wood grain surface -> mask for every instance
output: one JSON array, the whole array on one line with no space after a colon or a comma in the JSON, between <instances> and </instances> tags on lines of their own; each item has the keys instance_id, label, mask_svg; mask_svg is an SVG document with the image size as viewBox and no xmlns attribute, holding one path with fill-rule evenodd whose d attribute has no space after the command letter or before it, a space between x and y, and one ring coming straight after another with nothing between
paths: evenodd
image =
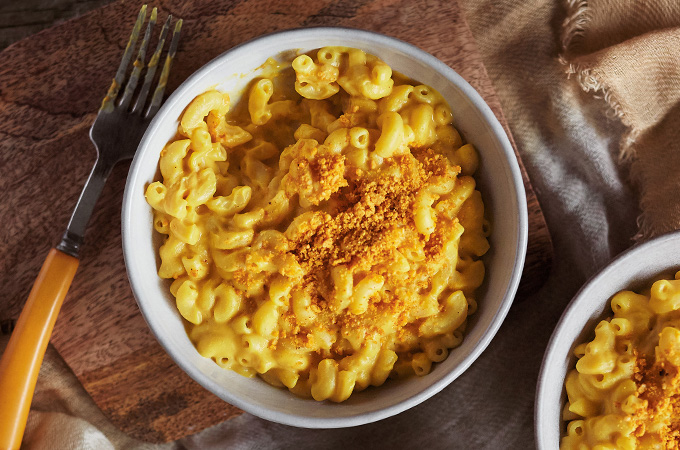
<instances>
[{"instance_id":1,"label":"wood grain surface","mask_svg":"<svg viewBox=\"0 0 680 450\"><path fill-rule=\"evenodd\" d=\"M112 0L1 0L0 5L0 49L3 49L12 43L32 35L40 31L112 2Z\"/></svg>"},{"instance_id":2,"label":"wood grain surface","mask_svg":"<svg viewBox=\"0 0 680 450\"><path fill-rule=\"evenodd\" d=\"M4 195L0 208L6 226L0 229L0 278L5 294L0 309L0 320L17 317L43 260L62 232L96 155L87 133L118 63L141 1L125 0L104 7L16 43L0 53L0 190ZM87 234L80 267L55 328L53 344L106 415L124 431L140 439L157 442L173 440L218 423L240 413L193 382L167 356L150 333L130 292L122 256L120 229L121 200L129 163L116 167L99 200ZM230 47L265 33L291 28L324 25L368 29L408 41L436 56L460 73L485 99L507 130L506 122L471 35L456 1L406 0L339 0L278 2L263 0L208 1L167 0L150 3L160 8L159 23L169 13L184 19L183 35L168 87L170 92L195 70ZM551 264L552 247L540 207L525 173L530 220L529 250L519 300L542 284Z\"/></svg>"}]
</instances>

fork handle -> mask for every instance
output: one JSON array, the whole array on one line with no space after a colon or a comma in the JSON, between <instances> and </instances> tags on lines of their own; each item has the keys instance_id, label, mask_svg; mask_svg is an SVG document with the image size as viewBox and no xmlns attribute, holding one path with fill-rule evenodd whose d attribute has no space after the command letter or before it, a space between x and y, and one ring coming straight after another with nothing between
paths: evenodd
<instances>
[{"instance_id":1,"label":"fork handle","mask_svg":"<svg viewBox=\"0 0 680 450\"><path fill-rule=\"evenodd\" d=\"M39 273L0 361L0 449L18 449L21 443L38 375L53 328L64 298L71 284L79 264L79 260L56 249L51 249Z\"/></svg>"}]
</instances>

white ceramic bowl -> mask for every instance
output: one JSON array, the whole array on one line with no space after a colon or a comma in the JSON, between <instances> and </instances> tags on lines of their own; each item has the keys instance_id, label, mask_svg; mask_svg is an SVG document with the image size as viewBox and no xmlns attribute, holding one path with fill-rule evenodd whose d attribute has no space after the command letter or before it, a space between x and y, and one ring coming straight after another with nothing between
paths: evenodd
<instances>
[{"instance_id":1,"label":"white ceramic bowl","mask_svg":"<svg viewBox=\"0 0 680 450\"><path fill-rule=\"evenodd\" d=\"M588 281L576 295L563 314L548 344L538 379L535 406L535 433L538 449L557 449L562 435L566 432L566 424L561 420L562 412L566 399L564 384L567 372L575 366L576 358L572 353L577 344L594 339L594 327L604 318L613 315L610 304L613 295L623 290L638 290L649 286L651 282L663 276L673 277L680 268L680 232L674 232L656 238L634 247L617 257L599 273Z\"/></svg>"},{"instance_id":2,"label":"white ceramic bowl","mask_svg":"<svg viewBox=\"0 0 680 450\"><path fill-rule=\"evenodd\" d=\"M132 289L143 315L159 342L182 369L201 385L229 403L265 419L290 425L312 428L348 427L379 420L401 412L436 394L467 369L486 347L499 328L509 309L517 287L524 262L527 239L527 212L525 194L518 165L507 137L492 112L473 88L441 61L409 44L376 33L340 28L314 28L282 32L262 37L231 49L208 63L187 79L168 99L150 125L140 144L129 172L122 213L122 230L125 261ZM175 135L181 113L193 98L213 87L231 94L240 92L258 72L257 68L269 57L290 50L306 51L329 45L340 45L360 48L381 58L396 70L435 88L447 99L454 112L455 124L463 136L479 150L481 162L478 180L493 226L490 252L485 258L488 269L477 312L473 315L464 342L427 376L400 381L390 381L380 387L353 394L349 400L341 404L301 399L286 390L273 388L257 378L249 379L219 367L212 361L199 355L187 336L166 282L157 277L159 241L152 227L152 213L144 198L145 188L156 176L160 151Z\"/></svg>"}]
</instances>

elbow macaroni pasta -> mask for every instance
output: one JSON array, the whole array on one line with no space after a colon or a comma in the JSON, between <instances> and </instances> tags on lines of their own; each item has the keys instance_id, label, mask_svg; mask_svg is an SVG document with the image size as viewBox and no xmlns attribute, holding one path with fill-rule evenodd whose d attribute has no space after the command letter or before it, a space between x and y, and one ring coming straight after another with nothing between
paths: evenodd
<instances>
[{"instance_id":1,"label":"elbow macaroni pasta","mask_svg":"<svg viewBox=\"0 0 680 450\"><path fill-rule=\"evenodd\" d=\"M245 101L231 111L229 95L212 89L194 99L181 117L178 137L162 150L159 161L161 180L149 184L145 195L154 212L154 229L167 236L160 249L159 277L173 279L170 289L198 352L220 366L250 377L258 375L268 383L317 400L344 401L355 391L382 384L390 377L426 374L462 341L467 319L476 309L475 289L482 283L485 268L480 258L488 249L489 224L484 217L484 206L472 176L478 165L477 152L456 132L450 107L435 90L394 73L383 61L358 49L328 47L295 57L290 68L252 82Z\"/></svg>"},{"instance_id":2,"label":"elbow macaroni pasta","mask_svg":"<svg viewBox=\"0 0 680 450\"><path fill-rule=\"evenodd\" d=\"M676 272L675 279L659 279L642 294L626 291L619 292L610 300L614 316L600 322L595 329L595 338L576 347L574 353L578 359L576 367L567 374L565 384L568 400L562 416L567 423L566 435L561 440L561 449L596 449L677 448L680 443L680 272Z\"/></svg>"}]
</instances>

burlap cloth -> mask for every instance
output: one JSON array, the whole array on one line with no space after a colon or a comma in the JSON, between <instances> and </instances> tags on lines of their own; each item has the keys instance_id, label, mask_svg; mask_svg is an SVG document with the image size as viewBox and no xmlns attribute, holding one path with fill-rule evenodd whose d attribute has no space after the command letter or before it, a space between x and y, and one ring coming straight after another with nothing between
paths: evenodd
<instances>
[{"instance_id":1,"label":"burlap cloth","mask_svg":"<svg viewBox=\"0 0 680 450\"><path fill-rule=\"evenodd\" d=\"M293 448L396 448L525 449L533 447L533 406L536 380L546 343L565 306L583 283L614 256L631 245L640 228L636 224L639 197L643 208L641 223L644 235L679 227L678 176L680 158L676 143L676 103L679 97L680 33L671 26L680 22L680 10L670 1L605 0L568 4L552 0L461 0L472 30L545 213L555 247L554 267L544 287L530 298L517 300L492 344L462 376L436 396L409 411L374 424L343 430L304 430L271 423L246 414L182 440L156 448L218 449ZM54 350L50 349L43 364L25 438L25 448L155 448L125 436L107 421ZM581 87L598 92L604 101L584 92ZM629 182L633 173L634 189ZM7 337L0 339L3 348Z\"/></svg>"},{"instance_id":2,"label":"burlap cloth","mask_svg":"<svg viewBox=\"0 0 680 450\"><path fill-rule=\"evenodd\" d=\"M645 239L680 227L680 2L669 0L650 1L638 0L567 0L567 14L562 32L562 61L584 90L598 94L606 101L612 115L618 118L628 128L621 142L621 158L631 162L630 177L640 191L640 236Z\"/></svg>"}]
</instances>

